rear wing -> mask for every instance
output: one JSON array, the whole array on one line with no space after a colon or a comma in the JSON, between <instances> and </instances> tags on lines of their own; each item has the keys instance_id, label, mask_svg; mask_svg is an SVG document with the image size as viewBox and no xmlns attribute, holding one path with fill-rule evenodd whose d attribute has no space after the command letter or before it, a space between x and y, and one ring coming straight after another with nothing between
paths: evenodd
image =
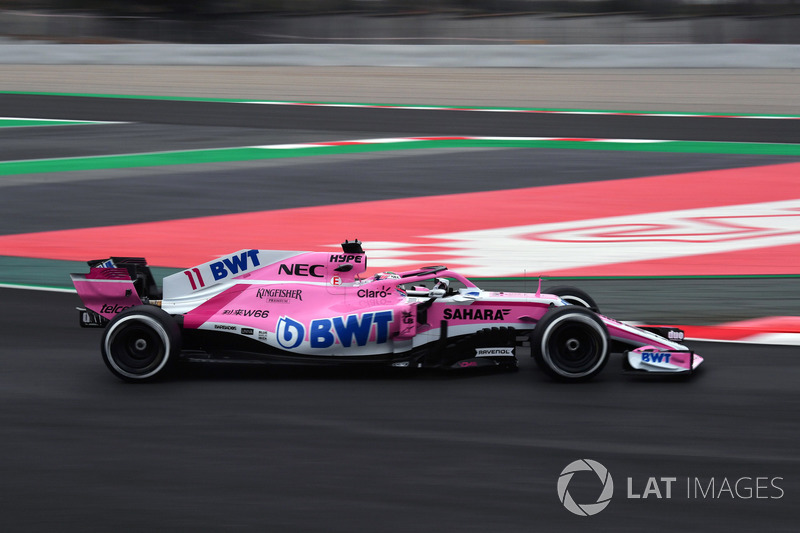
<instances>
[{"instance_id":1,"label":"rear wing","mask_svg":"<svg viewBox=\"0 0 800 533\"><path fill-rule=\"evenodd\" d=\"M71 280L86 308L79 308L81 325L89 327L104 326L106 322L125 309L148 302L152 299L159 300L161 293L144 258L124 257L112 257L107 259L87 261L90 268L89 273L85 274L76 273L70 274Z\"/></svg>"},{"instance_id":2,"label":"rear wing","mask_svg":"<svg viewBox=\"0 0 800 533\"><path fill-rule=\"evenodd\" d=\"M125 269L128 273L135 286L137 294L142 298L155 299L159 299L162 297L161 292L144 257L111 257L107 259L86 261L90 268L112 268Z\"/></svg>"}]
</instances>

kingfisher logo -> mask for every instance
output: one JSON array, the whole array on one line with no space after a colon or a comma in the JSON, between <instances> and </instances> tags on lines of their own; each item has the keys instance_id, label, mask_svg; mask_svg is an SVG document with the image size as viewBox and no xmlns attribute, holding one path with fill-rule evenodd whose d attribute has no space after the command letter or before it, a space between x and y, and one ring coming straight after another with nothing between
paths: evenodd
<instances>
[{"instance_id":1,"label":"kingfisher logo","mask_svg":"<svg viewBox=\"0 0 800 533\"><path fill-rule=\"evenodd\" d=\"M557 493L562 504L570 512L579 516L591 516L599 513L607 507L613 495L613 480L607 469L599 462L589 459L579 459L566 466L560 474L557 485ZM578 504L572 497L568 488L576 472L587 471L594 472L602 486L600 494L595 503Z\"/></svg>"}]
</instances>

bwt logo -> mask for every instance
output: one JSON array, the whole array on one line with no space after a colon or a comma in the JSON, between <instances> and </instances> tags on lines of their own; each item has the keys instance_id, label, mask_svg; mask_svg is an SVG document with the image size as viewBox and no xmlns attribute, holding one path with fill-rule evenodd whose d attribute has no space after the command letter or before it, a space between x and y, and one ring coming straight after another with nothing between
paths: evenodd
<instances>
[{"instance_id":1,"label":"bwt logo","mask_svg":"<svg viewBox=\"0 0 800 533\"><path fill-rule=\"evenodd\" d=\"M607 507L613 495L614 486L612 477L606 468L599 462L589 459L579 459L566 466L559 476L557 487L559 499L566 509L574 514L581 516L591 516L597 514ZM602 486L601 492L595 503L580 504L576 503L568 491L568 486L575 473L583 471L591 471L595 473Z\"/></svg>"},{"instance_id":2,"label":"bwt logo","mask_svg":"<svg viewBox=\"0 0 800 533\"><path fill-rule=\"evenodd\" d=\"M375 344L387 343L389 331L389 325L393 320L393 311L386 310L377 312L363 313L360 320L358 315L350 315L346 317L336 317L332 319L316 319L311 322L310 331L310 343L312 348L327 348L335 344L337 338L343 347L350 348L354 339L357 346L365 346L369 339L371 331L375 330Z\"/></svg>"},{"instance_id":3,"label":"bwt logo","mask_svg":"<svg viewBox=\"0 0 800 533\"><path fill-rule=\"evenodd\" d=\"M309 327L309 342L311 348L329 348L338 342L345 348L351 347L355 341L356 346L365 346L373 333L376 345L388 342L390 325L393 320L393 310L364 313L359 317L358 315L313 320ZM306 329L303 324L287 316L283 316L278 321L276 333L279 344L286 349L296 348L304 341L306 334Z\"/></svg>"},{"instance_id":4,"label":"bwt logo","mask_svg":"<svg viewBox=\"0 0 800 533\"><path fill-rule=\"evenodd\" d=\"M215 281L221 280L227 277L229 273L235 275L240 272L244 272L252 266L254 268L260 266L260 262L258 258L259 250L249 250L237 255L232 255L219 261L207 264ZM207 286L199 267L195 267L182 272L187 277L193 291ZM204 267L203 272L207 274Z\"/></svg>"},{"instance_id":5,"label":"bwt logo","mask_svg":"<svg viewBox=\"0 0 800 533\"><path fill-rule=\"evenodd\" d=\"M220 261L209 264L210 269L215 280L217 281L227 277L228 273L235 275L240 272L244 272L250 268L250 263L252 263L252 267L258 267L260 264L258 257L259 250L250 250L239 255L233 255Z\"/></svg>"},{"instance_id":6,"label":"bwt logo","mask_svg":"<svg viewBox=\"0 0 800 533\"><path fill-rule=\"evenodd\" d=\"M670 363L670 359L672 354L668 353L652 352L643 352L641 358L641 362L664 363Z\"/></svg>"},{"instance_id":7,"label":"bwt logo","mask_svg":"<svg viewBox=\"0 0 800 533\"><path fill-rule=\"evenodd\" d=\"M286 316L282 316L277 323L276 336L279 344L286 349L292 349L297 347L303 342L305 335L305 328L303 324Z\"/></svg>"}]
</instances>

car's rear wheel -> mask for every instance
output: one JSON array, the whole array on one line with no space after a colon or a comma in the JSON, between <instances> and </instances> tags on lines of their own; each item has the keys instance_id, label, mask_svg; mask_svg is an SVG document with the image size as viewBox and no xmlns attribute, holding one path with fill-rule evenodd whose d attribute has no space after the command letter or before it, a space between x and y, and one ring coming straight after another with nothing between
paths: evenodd
<instances>
[{"instance_id":1,"label":"car's rear wheel","mask_svg":"<svg viewBox=\"0 0 800 533\"><path fill-rule=\"evenodd\" d=\"M133 382L145 382L162 376L170 370L180 351L181 334L178 324L169 314L158 308L150 306L136 306L120 313L108 324L101 340L101 351L105 364L113 374L126 381Z\"/></svg>"},{"instance_id":2,"label":"car's rear wheel","mask_svg":"<svg viewBox=\"0 0 800 533\"><path fill-rule=\"evenodd\" d=\"M599 307L595 301L587 292L572 286L560 286L546 290L547 293L556 295L568 303L589 309L595 312L599 312Z\"/></svg>"},{"instance_id":3,"label":"car's rear wheel","mask_svg":"<svg viewBox=\"0 0 800 533\"><path fill-rule=\"evenodd\" d=\"M531 335L531 353L539 367L553 378L564 381L584 381L592 378L602 370L608 361L610 352L610 343L606 326L594 312L578 306L552 307L537 324Z\"/></svg>"}]
</instances>

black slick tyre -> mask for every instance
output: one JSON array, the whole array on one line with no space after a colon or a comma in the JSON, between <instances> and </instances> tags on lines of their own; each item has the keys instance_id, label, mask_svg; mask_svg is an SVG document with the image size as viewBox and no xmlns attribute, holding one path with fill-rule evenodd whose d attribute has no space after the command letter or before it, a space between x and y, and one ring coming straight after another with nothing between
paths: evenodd
<instances>
[{"instance_id":1,"label":"black slick tyre","mask_svg":"<svg viewBox=\"0 0 800 533\"><path fill-rule=\"evenodd\" d=\"M578 306L571 305L551 308L537 324L531 335L531 354L540 368L553 378L563 381L586 381L597 375L604 367L608 361L610 352L610 342L606 326L594 312Z\"/></svg>"},{"instance_id":2,"label":"black slick tyre","mask_svg":"<svg viewBox=\"0 0 800 533\"><path fill-rule=\"evenodd\" d=\"M582 290L571 286L560 286L544 291L558 296L563 300L570 304L583 307L591 310L595 312L599 312L599 307L593 298L589 294Z\"/></svg>"},{"instance_id":3,"label":"black slick tyre","mask_svg":"<svg viewBox=\"0 0 800 533\"><path fill-rule=\"evenodd\" d=\"M120 313L110 321L104 331L101 341L101 353L105 364L112 373L121 379L130 382L142 382L151 381L168 373L180 353L181 336L179 327L174 318L159 308L145 305L133 307Z\"/></svg>"}]
</instances>

